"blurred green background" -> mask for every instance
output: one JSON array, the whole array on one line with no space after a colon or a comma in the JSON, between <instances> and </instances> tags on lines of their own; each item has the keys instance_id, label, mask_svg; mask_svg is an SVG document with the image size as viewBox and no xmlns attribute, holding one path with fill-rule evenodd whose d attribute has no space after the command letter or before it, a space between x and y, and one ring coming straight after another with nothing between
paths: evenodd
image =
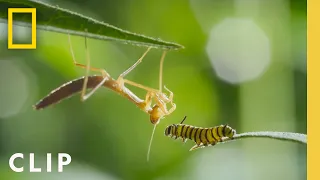
<instances>
[{"instance_id":1,"label":"blurred green background","mask_svg":"<svg viewBox=\"0 0 320 180\"><path fill-rule=\"evenodd\" d=\"M174 92L174 101L177 105L176 111L161 121L156 130L151 151L150 162L146 161L147 148L153 127L149 120L149 116L127 100L108 89L102 88L86 101L81 103L79 94L41 111L32 110L32 106L51 91L66 82L84 75L85 71L73 65L68 45L68 35L37 30L37 50L7 50L7 24L1 24L0 75L0 179L60 179L64 180L77 179L103 180L140 179L169 180L180 179L269 180L283 179L298 180L306 179L306 146L294 143L265 139L248 139L188 152L193 145L190 141L184 144L164 136L164 129L167 125L180 122L185 115L189 116L185 123L196 126L207 127L227 123L239 132L256 131L285 131L306 133L306 0L224 0L195 0L129 1L93 0L87 1L65 0L46 1L131 31L182 44L186 49L168 52L165 60L163 81L165 85ZM89 39L89 47L92 66L106 69L115 78L138 59L147 48ZM141 64L125 78L158 89L159 62L162 50L151 50ZM14 173L8 166L9 157L17 152L28 153L36 153L36 167L42 167L46 171L46 153L54 153L53 173L28 173L28 158L16 160L17 166L25 164L25 173ZM77 62L85 63L84 38L72 36L72 42ZM57 155L60 151L72 155L72 163L65 167L63 173L57 173ZM30 37L31 31L27 28L14 26L14 38L26 42ZM130 88L143 99L146 92L136 88Z\"/></svg>"}]
</instances>

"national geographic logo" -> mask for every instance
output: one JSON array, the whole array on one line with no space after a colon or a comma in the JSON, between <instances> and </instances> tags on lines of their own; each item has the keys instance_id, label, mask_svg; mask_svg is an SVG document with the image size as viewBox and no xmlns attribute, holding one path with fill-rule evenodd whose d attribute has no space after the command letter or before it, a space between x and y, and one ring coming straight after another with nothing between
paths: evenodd
<instances>
[{"instance_id":1,"label":"national geographic logo","mask_svg":"<svg viewBox=\"0 0 320 180\"><path fill-rule=\"evenodd\" d=\"M36 8L8 8L8 49L36 49ZM13 14L15 13L31 13L32 17L32 22L31 20L32 27L31 25L32 33L32 39L31 44L13 44Z\"/></svg>"}]
</instances>

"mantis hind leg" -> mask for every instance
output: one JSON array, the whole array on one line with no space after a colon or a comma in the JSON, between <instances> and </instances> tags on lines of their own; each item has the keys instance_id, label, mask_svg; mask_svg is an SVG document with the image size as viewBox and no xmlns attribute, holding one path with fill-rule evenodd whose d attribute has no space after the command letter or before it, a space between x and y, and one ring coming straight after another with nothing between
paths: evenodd
<instances>
[{"instance_id":1,"label":"mantis hind leg","mask_svg":"<svg viewBox=\"0 0 320 180\"><path fill-rule=\"evenodd\" d=\"M164 59L166 55L167 51L164 51L161 57L160 62L159 77L159 91L162 92L162 83L163 79L162 81L163 77L163 69Z\"/></svg>"},{"instance_id":2,"label":"mantis hind leg","mask_svg":"<svg viewBox=\"0 0 320 180\"><path fill-rule=\"evenodd\" d=\"M87 59L88 62L89 60L89 64L87 61L87 65L86 65L79 63L76 61L73 49L71 41L71 39L70 35L68 35L69 43L70 52L72 56L72 58L74 65L82 68L92 70L90 71L100 72L104 78L106 76L112 77L107 73L108 72L104 69L92 67L90 67L90 63L90 59ZM87 47L85 44L86 48L86 52L87 51Z\"/></svg>"},{"instance_id":3,"label":"mantis hind leg","mask_svg":"<svg viewBox=\"0 0 320 180\"><path fill-rule=\"evenodd\" d=\"M130 67L122 73L121 73L117 79L117 81L120 87L118 88L122 88L123 87L125 82L126 82L124 78L124 77L137 67L142 61L143 59L150 50L151 48L150 46L137 61ZM131 82L133 81L129 81L127 82ZM133 86L135 86L134 84ZM137 87L139 87L138 85Z\"/></svg>"},{"instance_id":4,"label":"mantis hind leg","mask_svg":"<svg viewBox=\"0 0 320 180\"><path fill-rule=\"evenodd\" d=\"M72 46L71 39L70 35L68 35L70 51L71 53L74 65L86 69L86 72L84 80L83 87L81 93L81 101L85 101L86 100L100 87L104 84L104 82L110 79L111 79L111 77L106 71L106 70L98 68L90 67L90 58L89 51L87 45L87 39L85 36L85 48L87 63L87 65L81 64L77 62L75 58L74 53ZM103 80L87 94L86 93L89 72L90 70L92 71L101 72L102 76L103 76Z\"/></svg>"},{"instance_id":5,"label":"mantis hind leg","mask_svg":"<svg viewBox=\"0 0 320 180\"><path fill-rule=\"evenodd\" d=\"M134 86L147 91L150 92L154 92L156 93L160 91L140 84L126 79L123 79L123 82L132 86Z\"/></svg>"}]
</instances>

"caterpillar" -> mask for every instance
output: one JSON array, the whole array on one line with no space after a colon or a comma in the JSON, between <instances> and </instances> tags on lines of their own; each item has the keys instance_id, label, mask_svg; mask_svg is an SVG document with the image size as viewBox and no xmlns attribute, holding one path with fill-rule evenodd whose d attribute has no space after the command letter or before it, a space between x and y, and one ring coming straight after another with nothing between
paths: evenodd
<instances>
[{"instance_id":1,"label":"caterpillar","mask_svg":"<svg viewBox=\"0 0 320 180\"><path fill-rule=\"evenodd\" d=\"M186 118L186 115L183 120L182 120L180 124L173 124L166 127L165 132L165 136L171 137L176 139L181 138L184 143L189 139L194 141L197 144L191 148L190 151L208 146L213 146L218 142L223 142L223 138L228 138L233 139L234 135L236 134L236 130L232 128L228 125L223 125L207 128L197 127L189 125L183 124Z\"/></svg>"}]
</instances>

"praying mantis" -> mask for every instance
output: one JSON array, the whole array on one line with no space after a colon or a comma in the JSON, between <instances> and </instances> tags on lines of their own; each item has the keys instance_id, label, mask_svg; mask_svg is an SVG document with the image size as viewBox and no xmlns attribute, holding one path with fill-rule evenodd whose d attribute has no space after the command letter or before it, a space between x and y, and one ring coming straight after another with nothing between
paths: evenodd
<instances>
[{"instance_id":1,"label":"praying mantis","mask_svg":"<svg viewBox=\"0 0 320 180\"><path fill-rule=\"evenodd\" d=\"M81 92L80 101L85 101L90 97L101 87L108 88L126 98L135 104L139 108L146 113L150 115L150 121L154 126L149 144L147 156L147 161L149 161L150 150L156 126L160 121L160 120L174 112L176 108L176 105L173 100L174 93L164 86L164 89L169 92L169 96L162 91L162 78L163 64L167 51L165 50L162 55L160 60L159 83L159 89L154 89L126 79L124 78L141 63L146 54L150 51L151 47L148 48L143 54L134 64L119 75L117 79L112 78L110 74L105 69L90 67L91 60L87 43L87 39L85 36L85 41L86 65L78 63L75 58L72 46L70 34L68 35L70 52L71 53L74 65L86 69L85 76L67 82L50 92L47 96L43 98L32 107L37 110L43 109L53 104L55 104L77 93ZM147 91L145 99L141 99L130 90L125 84L131 85ZM89 71L100 72L102 75L89 75ZM92 89L90 92L86 93L86 89ZM168 109L167 104L171 105L171 109ZM155 104L151 103L155 100Z\"/></svg>"}]
</instances>

